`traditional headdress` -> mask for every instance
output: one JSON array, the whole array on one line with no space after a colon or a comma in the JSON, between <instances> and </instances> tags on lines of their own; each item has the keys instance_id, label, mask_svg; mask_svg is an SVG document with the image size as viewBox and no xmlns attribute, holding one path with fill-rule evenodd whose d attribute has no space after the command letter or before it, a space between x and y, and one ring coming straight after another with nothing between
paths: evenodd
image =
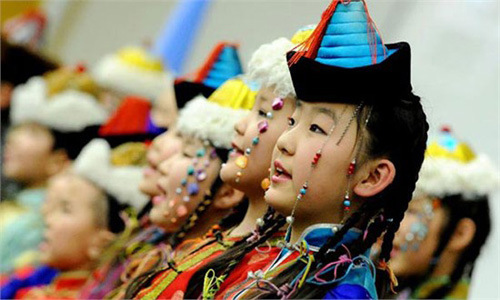
<instances>
[{"instance_id":1,"label":"traditional headdress","mask_svg":"<svg viewBox=\"0 0 500 300\"><path fill-rule=\"evenodd\" d=\"M425 158L419 176L415 191L415 196L422 195L426 195L440 198L448 196L461 195L467 200L479 199L498 189L500 182L500 175L489 158L484 154L475 154L471 148L463 142L456 139L450 131L448 127L444 127L438 136L431 140L427 148Z\"/></svg>"},{"instance_id":2,"label":"traditional headdress","mask_svg":"<svg viewBox=\"0 0 500 300\"><path fill-rule=\"evenodd\" d=\"M50 76L50 72L48 77L33 77L25 84L18 86L13 92L10 117L13 124L18 124L26 122L35 122L48 127L56 135L56 143L62 143L61 146L66 149L70 158L76 158L79 152L86 143L95 136L95 131L85 130L91 126L103 124L107 117L107 113L105 109L92 94L80 90L71 88L71 84L61 89L53 90L53 85L49 86L48 82ZM66 72L66 70L58 70L53 73ZM78 77L81 71L75 71ZM80 75L86 77L86 75L82 74Z\"/></svg>"},{"instance_id":3,"label":"traditional headdress","mask_svg":"<svg viewBox=\"0 0 500 300\"><path fill-rule=\"evenodd\" d=\"M133 141L146 141L154 139L158 135L164 132L167 128L161 128L155 125L152 119L151 114L152 106L150 102L143 98L135 96L129 96L124 99L118 108L108 120L99 129L99 136L104 137L107 139L111 146L119 145L124 142Z\"/></svg>"},{"instance_id":4,"label":"traditional headdress","mask_svg":"<svg viewBox=\"0 0 500 300\"><path fill-rule=\"evenodd\" d=\"M171 85L172 81L171 77L164 71L162 61L150 55L145 49L138 47L125 47L116 53L107 55L98 62L93 71L93 75L99 84L104 87L120 92L124 95L131 95L143 97L151 101L155 101L158 96L167 88Z\"/></svg>"},{"instance_id":5,"label":"traditional headdress","mask_svg":"<svg viewBox=\"0 0 500 300\"><path fill-rule=\"evenodd\" d=\"M251 88L242 78L235 78L227 81L220 87L207 99L200 95L190 101L180 113L179 119L177 125L178 130L184 135L191 136L204 140L208 140L217 148L229 149L230 148L236 122L246 115L253 106L255 101L256 91Z\"/></svg>"},{"instance_id":6,"label":"traditional headdress","mask_svg":"<svg viewBox=\"0 0 500 300\"><path fill-rule=\"evenodd\" d=\"M293 84L298 98L307 102L325 102L358 104L362 102L369 104L373 104L383 101L396 101L411 92L412 88L410 82L410 47L406 42L384 45L374 23L369 14L364 1L357 0L349 1L334 0L324 12L321 20L310 37L293 51L288 54L288 59ZM331 88L334 83L336 88ZM360 83L364 88L359 88Z\"/></svg>"},{"instance_id":7,"label":"traditional headdress","mask_svg":"<svg viewBox=\"0 0 500 300\"><path fill-rule=\"evenodd\" d=\"M248 64L248 77L262 86L274 87L274 92L280 97L284 98L290 96L294 97L295 93L287 63L286 57L286 53L309 37L315 25L309 25L300 29L292 36L292 41L283 37L277 39L269 43L261 45L253 54Z\"/></svg>"},{"instance_id":8,"label":"traditional headdress","mask_svg":"<svg viewBox=\"0 0 500 300\"><path fill-rule=\"evenodd\" d=\"M237 45L225 42L219 42L214 48L203 65L193 74L182 77L176 79L174 85L176 98L179 108L183 107L188 101L200 94L207 98L219 87L227 80L239 75L243 72L237 49Z\"/></svg>"},{"instance_id":9,"label":"traditional headdress","mask_svg":"<svg viewBox=\"0 0 500 300\"><path fill-rule=\"evenodd\" d=\"M107 192L121 203L136 208L139 212L149 200L147 196L139 191L139 184L142 179L142 172L146 162L146 154L147 148L144 143L136 142L126 143L117 147L112 149L106 140L102 139L94 139L84 147L73 165L74 171L78 174L86 178Z\"/></svg>"}]
</instances>

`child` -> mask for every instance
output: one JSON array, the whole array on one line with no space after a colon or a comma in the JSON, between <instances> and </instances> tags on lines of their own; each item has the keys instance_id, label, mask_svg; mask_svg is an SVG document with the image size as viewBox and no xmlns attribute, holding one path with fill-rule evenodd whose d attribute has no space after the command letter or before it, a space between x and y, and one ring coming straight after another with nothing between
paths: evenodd
<instances>
[{"instance_id":1,"label":"child","mask_svg":"<svg viewBox=\"0 0 500 300\"><path fill-rule=\"evenodd\" d=\"M210 236L197 244L198 246L185 257L178 255L174 256L175 265L168 268L156 275L149 287L149 282L145 281L142 285L144 289L136 295L138 289L129 289L127 296L159 298L169 298L181 294L189 287L188 283L192 275L205 264L219 256L231 244L238 243L255 227L259 217L263 215L267 209L267 205L263 201L264 192L269 184L268 176L272 150L278 137L286 127L286 119L294 109L295 101L293 88L288 73L285 57L285 53L295 45L286 38L280 38L268 44L262 45L253 55L249 65L249 77L261 85L255 104L249 116L240 120L235 127L236 135L232 143L233 148L227 163L222 167L220 175L222 180L237 189L243 191L248 199L248 208L242 221L235 224L235 226L220 236L221 241L214 243L214 237ZM277 233L270 243L269 253L277 250L276 243L283 238L281 233Z\"/></svg>"},{"instance_id":2,"label":"child","mask_svg":"<svg viewBox=\"0 0 500 300\"><path fill-rule=\"evenodd\" d=\"M68 167L72 160L76 158L82 148L93 136L93 132L86 130L89 126L101 124L106 119L106 112L94 96L99 90L88 75L80 69L60 69L41 77L33 77L26 84L18 86L14 91L11 112L13 126L8 133L3 164L3 175L21 183L25 187L19 194L16 201L8 203L16 208L17 212L10 214L5 207L7 203L2 203L1 211L3 223L0 234L0 271L5 272L12 271L15 266L19 267L29 261L33 260L32 251L42 239L42 220L39 210L44 198L46 181L52 176Z\"/></svg>"},{"instance_id":3,"label":"child","mask_svg":"<svg viewBox=\"0 0 500 300\"><path fill-rule=\"evenodd\" d=\"M204 232L190 231L194 226L192 219L197 217L192 210L203 210L195 204L205 202L210 199L203 200L205 190L203 190L200 183L197 187L198 193L192 195L189 205L183 205L179 209L176 205L174 209L167 206L168 211L176 214L181 211L181 217L176 216L173 226L168 226L162 219L155 218L157 211L162 211L154 208L150 215L156 225L163 225L164 229L154 226L143 228L129 240L121 246L117 246L122 253L111 255L112 260L102 264L98 272L100 278L95 278L90 281L80 296L84 298L102 298L112 289L122 285L124 280L117 278L114 274L136 264L129 261L141 261L143 252L152 248L159 249L172 246L182 241L186 233L203 234L207 229L200 225L195 227ZM228 96L228 90L235 93L227 98L217 98L217 103L210 102L212 107L227 106L219 108L218 112L223 114L206 114L206 121L208 117L217 122L209 127L204 126L200 132L196 134L186 128L190 126L210 125L199 119L186 119L176 126L177 132L195 136L195 141L201 138L210 140L218 148L226 148L231 146L227 142L228 137L227 133L232 131L234 117L232 112L239 108L240 114L246 111L253 104L255 93L250 91L242 81L225 88L226 92L219 92L224 96ZM210 58L197 75L194 84L186 79L177 81L176 86L176 97L184 99L189 92L185 85L190 85L194 90L207 92L214 89L210 87L204 88L206 83L214 86L220 83L235 70L241 70L237 56L235 46L222 42L212 53ZM218 160L223 159L227 150L213 154L210 148L202 150L209 158L210 164L216 167ZM174 192L181 187L180 182L175 182L176 186L170 196L173 197L163 204L169 203L174 200L178 200ZM219 181L214 184L208 186L213 196L221 187ZM134 274L136 269L124 270L124 274L132 278L142 273ZM165 196L152 197L155 203L164 202ZM166 241L165 234L171 235L167 246L157 245ZM203 222L212 226L211 222L218 222L220 215L211 215L216 221ZM217 128L226 134L218 136L213 133ZM120 298L121 292L118 288L113 294ZM203 178L203 185L212 182ZM206 102L206 99L198 99L197 103ZM170 222L174 216L172 215L166 220ZM179 84L184 86L181 90L177 88ZM183 223L189 215L190 221ZM158 257L153 255L150 259L154 260ZM210 218L211 214L206 214L206 218ZM201 148L206 147L202 142ZM227 214L227 205L224 209ZM149 169L148 176L152 173ZM203 137L197 134L205 134ZM128 261L122 258L127 257ZM157 192L152 190L152 194ZM177 204L185 203L181 201Z\"/></svg>"},{"instance_id":4,"label":"child","mask_svg":"<svg viewBox=\"0 0 500 300\"><path fill-rule=\"evenodd\" d=\"M259 272L253 272L225 289L221 288L215 297L234 298L377 298L373 262L367 258L372 244L384 231L384 242L377 266L386 271L394 234L397 230L411 196L423 158L428 126L418 97L411 93L409 45L405 43L383 46L363 1L333 1L323 14L322 19L309 39L288 56L290 71L299 103L289 122L289 128L278 140L273 156L271 185L265 196L266 202L285 217L264 219L264 225L268 230L245 243L241 244L207 265L192 277L190 284L194 285L206 276L219 286L229 274L245 272L247 260L245 254L262 243L285 223L289 225L284 246L278 256ZM377 274L383 296L387 274ZM197 298L201 290L185 294L186 298ZM202 290L207 291L208 279Z\"/></svg>"},{"instance_id":5,"label":"child","mask_svg":"<svg viewBox=\"0 0 500 300\"><path fill-rule=\"evenodd\" d=\"M477 155L465 144L454 138L447 128L443 128L442 132L428 147L413 199L396 235L390 264L401 283L399 299L408 298L418 299L431 298L454 298L467 299L468 289L475 261L490 232L491 224L488 195L498 187L500 177L488 157L483 154Z\"/></svg>"}]
</instances>

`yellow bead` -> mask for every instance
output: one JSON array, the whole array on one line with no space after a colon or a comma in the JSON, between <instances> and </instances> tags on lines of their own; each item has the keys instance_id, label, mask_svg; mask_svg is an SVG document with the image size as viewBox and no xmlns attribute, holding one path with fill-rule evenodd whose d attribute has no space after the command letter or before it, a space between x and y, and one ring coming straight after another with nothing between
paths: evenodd
<instances>
[{"instance_id":1,"label":"yellow bead","mask_svg":"<svg viewBox=\"0 0 500 300\"><path fill-rule=\"evenodd\" d=\"M267 190L268 189L270 185L270 181L269 178L266 178L262 180L261 185L261 186L263 190Z\"/></svg>"},{"instance_id":2,"label":"yellow bead","mask_svg":"<svg viewBox=\"0 0 500 300\"><path fill-rule=\"evenodd\" d=\"M241 156L237 158L235 162L237 166L241 169L245 169L247 166L248 162L248 158L245 156Z\"/></svg>"}]
</instances>

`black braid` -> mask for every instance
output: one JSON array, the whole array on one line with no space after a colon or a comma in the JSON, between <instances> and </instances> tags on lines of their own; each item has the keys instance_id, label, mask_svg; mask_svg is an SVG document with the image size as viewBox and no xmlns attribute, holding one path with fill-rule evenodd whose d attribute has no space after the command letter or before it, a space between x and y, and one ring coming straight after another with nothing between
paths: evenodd
<instances>
[{"instance_id":1,"label":"black braid","mask_svg":"<svg viewBox=\"0 0 500 300\"><path fill-rule=\"evenodd\" d=\"M200 219L208 209L213 202L213 198L216 194L219 189L223 184L223 182L218 175L214 183L213 183L209 192L205 194L204 199L200 202L196 208L179 230L169 236L168 243L173 249L180 244L188 232L196 225L196 221Z\"/></svg>"},{"instance_id":2,"label":"black braid","mask_svg":"<svg viewBox=\"0 0 500 300\"><path fill-rule=\"evenodd\" d=\"M248 253L261 244L265 242L285 224L285 218L275 212L273 208L269 208L263 218L264 224L256 228L261 238L251 242L247 240L254 234L252 232L246 236L229 248L226 252L197 271L190 279L187 290L185 294L185 298L197 298L201 293L203 286L203 278L208 270L213 269L219 278L224 278L220 276L228 275L236 266L239 261Z\"/></svg>"}]
</instances>

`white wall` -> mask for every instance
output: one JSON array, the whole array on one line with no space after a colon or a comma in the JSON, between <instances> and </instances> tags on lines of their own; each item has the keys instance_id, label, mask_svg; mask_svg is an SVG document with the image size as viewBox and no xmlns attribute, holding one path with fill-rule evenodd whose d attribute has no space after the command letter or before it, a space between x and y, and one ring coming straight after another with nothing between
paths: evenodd
<instances>
[{"instance_id":1,"label":"white wall","mask_svg":"<svg viewBox=\"0 0 500 300\"><path fill-rule=\"evenodd\" d=\"M498 91L499 73L499 9L497 1L436 1L420 1L386 0L368 2L372 17L376 22L386 42L407 41L412 45L413 86L416 93L422 97L432 128L437 128L442 124L449 124L457 135L470 143L474 149L488 154L499 167L499 95ZM127 44L140 44L144 39L156 37L175 2L142 0L138 1L70 1L65 19L48 40L48 51L60 56L63 61L70 63L85 61L92 64L102 55ZM254 1L248 0L214 0L194 48L187 71L195 69L204 59L211 47L218 41L222 39L241 43L241 58L247 62L251 54L259 45L281 36L289 37L302 25L316 23L329 1L325 0ZM499 281L499 221L494 219L494 230L476 269L471 298L500 298ZM498 193L493 200L492 217L500 214L500 199ZM57 1L48 2L48 7L57 6Z\"/></svg>"}]
</instances>

